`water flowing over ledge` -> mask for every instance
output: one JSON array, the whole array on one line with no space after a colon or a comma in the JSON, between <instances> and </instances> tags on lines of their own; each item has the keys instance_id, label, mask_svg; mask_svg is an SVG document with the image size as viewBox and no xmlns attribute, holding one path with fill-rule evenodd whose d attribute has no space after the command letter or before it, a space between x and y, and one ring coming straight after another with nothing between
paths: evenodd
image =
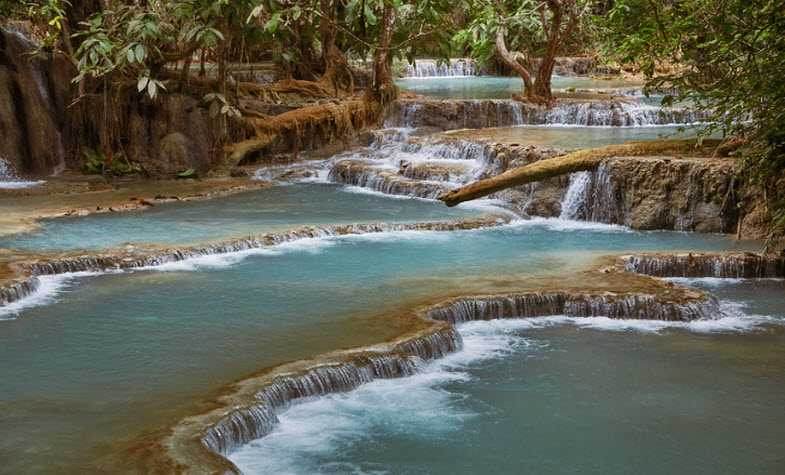
<instances>
[{"instance_id":1,"label":"water flowing over ledge","mask_svg":"<svg viewBox=\"0 0 785 475\"><path fill-rule=\"evenodd\" d=\"M457 323L478 320L487 320L503 318L526 318L543 316L562 315L573 317L588 317L603 316L616 319L644 319L668 321L689 321L714 317L720 313L718 301L710 296L682 301L668 301L653 295L639 294L620 295L612 294L599 295L567 292L554 292L546 293L535 292L529 293L486 297L460 298L433 308L427 313L431 319Z\"/></svg>"},{"instance_id":2,"label":"water flowing over ledge","mask_svg":"<svg viewBox=\"0 0 785 475\"><path fill-rule=\"evenodd\" d=\"M461 337L453 327L444 327L401 342L393 346L391 350L375 352L370 351L351 356L349 361L326 363L304 370L301 374L286 374L275 377L254 396L258 403L248 407L231 411L215 425L208 429L201 441L209 450L225 456L234 449L252 440L268 434L278 422L277 412L284 410L291 404L301 399L335 393L347 392L373 380L404 377L414 374L421 362L441 357L462 348Z\"/></svg>"},{"instance_id":3,"label":"water flowing over ledge","mask_svg":"<svg viewBox=\"0 0 785 475\"><path fill-rule=\"evenodd\" d=\"M438 232L477 229L505 224L510 221L510 216L494 215L487 215L476 218L447 221L404 223L381 223L311 226L300 227L283 233L270 233L257 236L183 248L120 250L106 253L49 258L14 264L27 275L27 279L0 286L0 307L7 304L18 301L34 293L38 287L36 276L91 272L117 271L153 267L211 255L234 253L256 249L260 249L304 239L308 239L390 232L417 231L433 231Z\"/></svg>"},{"instance_id":4,"label":"water flowing over ledge","mask_svg":"<svg viewBox=\"0 0 785 475\"><path fill-rule=\"evenodd\" d=\"M692 124L704 121L708 118L708 113L682 108L666 108L623 101L560 102L552 109L512 100L497 99L477 100L448 100L404 99L392 103L385 122L386 127L434 127L444 130L464 128L480 128L522 125L557 125L610 126L634 126L680 124Z\"/></svg>"},{"instance_id":5,"label":"water flowing over ledge","mask_svg":"<svg viewBox=\"0 0 785 475\"><path fill-rule=\"evenodd\" d=\"M165 442L168 453L177 462L198 471L210 471L216 467L235 472L240 471L224 457L240 446L270 433L278 422L278 414L292 404L305 398L350 391L375 379L405 377L417 371L420 362L440 358L461 348L462 340L453 324L467 321L559 315L578 317L606 316L615 319L649 319L684 322L721 317L722 313L715 298L703 292L663 283L655 279L631 276L635 279L642 279L650 287L651 293L568 291L529 292L455 298L414 311L418 317L429 324L429 328L400 338L392 342L363 349L333 353L316 359L284 365L268 373L239 382L227 396L222 397L221 407L202 415L190 417L179 424Z\"/></svg>"},{"instance_id":6,"label":"water flowing over ledge","mask_svg":"<svg viewBox=\"0 0 785 475\"><path fill-rule=\"evenodd\" d=\"M631 272L659 277L681 277L698 278L705 277L728 278L785 278L785 257L779 256L770 256L751 253L687 253L685 254L647 254L624 256L619 259L625 269Z\"/></svg>"},{"instance_id":7,"label":"water flowing over ledge","mask_svg":"<svg viewBox=\"0 0 785 475\"><path fill-rule=\"evenodd\" d=\"M40 286L40 280L34 277L27 278L28 279L8 284L0 288L0 307L20 300L32 294L38 290Z\"/></svg>"},{"instance_id":8,"label":"water flowing over ledge","mask_svg":"<svg viewBox=\"0 0 785 475\"><path fill-rule=\"evenodd\" d=\"M411 78L453 77L461 77L479 75L479 70L475 61L470 58L452 58L448 61L441 61L434 59L417 59L414 64L407 64L404 77Z\"/></svg>"}]
</instances>

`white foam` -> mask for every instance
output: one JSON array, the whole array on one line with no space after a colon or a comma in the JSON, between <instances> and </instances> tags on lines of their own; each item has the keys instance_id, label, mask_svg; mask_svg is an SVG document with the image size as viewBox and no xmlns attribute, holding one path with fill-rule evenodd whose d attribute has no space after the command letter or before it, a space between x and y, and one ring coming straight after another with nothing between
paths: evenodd
<instances>
[{"instance_id":1,"label":"white foam","mask_svg":"<svg viewBox=\"0 0 785 475\"><path fill-rule=\"evenodd\" d=\"M775 321L769 317L745 315L741 310L742 305L734 302L722 302L722 308L726 316L718 319L689 322L674 322L635 320L619 320L602 317L580 318L563 316L466 322L457 327L465 342L462 350L423 366L417 374L406 378L374 381L349 393L325 396L294 405L280 415L280 423L268 436L251 442L231 454L229 458L245 473L313 473L329 464L336 463L336 454L342 453L341 448L363 443L379 432L400 434L408 439L429 438L460 429L465 422L478 414L468 411L460 403L465 396L445 390L444 385L470 381L471 377L467 370L473 365L491 359L503 358L522 348L548 346L525 338L520 332L562 325L571 325L605 331L633 331L656 334L666 329L678 329L701 333L724 332L744 332Z\"/></svg>"},{"instance_id":2,"label":"white foam","mask_svg":"<svg viewBox=\"0 0 785 475\"><path fill-rule=\"evenodd\" d=\"M561 315L531 318L522 320L520 328L525 329L538 329L561 325L572 325L577 327L603 331L624 332L636 332L660 334L666 330L679 330L697 333L737 333L762 330L766 325L785 325L785 320L771 316L747 314L744 310L744 304L733 301L720 301L722 316L714 319L705 319L686 322L680 321L647 320L635 319L615 319L601 316L593 317L573 317Z\"/></svg>"},{"instance_id":3,"label":"white foam","mask_svg":"<svg viewBox=\"0 0 785 475\"><path fill-rule=\"evenodd\" d=\"M443 437L458 429L478 414L461 406L465 396L445 389L445 384L458 384L471 380L465 369L484 360L502 357L529 343L526 339L515 332L521 325L520 321L473 322L459 327L465 343L463 350L422 366L420 371L411 377L370 382L349 393L325 396L294 405L279 416L280 424L266 437L253 441L234 452L228 457L246 474L289 474L314 473L328 465L344 467L343 462L335 461L342 449L369 439L379 432L399 434L413 440Z\"/></svg>"},{"instance_id":4,"label":"white foam","mask_svg":"<svg viewBox=\"0 0 785 475\"><path fill-rule=\"evenodd\" d=\"M2 306L0 306L0 320L9 320L17 318L22 311L34 307L46 305L56 302L58 296L69 289L72 282L77 279L82 277L99 275L103 272L76 272L54 275L38 276L39 285L35 291L21 299Z\"/></svg>"},{"instance_id":5,"label":"white foam","mask_svg":"<svg viewBox=\"0 0 785 475\"><path fill-rule=\"evenodd\" d=\"M631 229L623 225L608 224L596 222L572 220L569 219L555 218L532 217L528 219L516 221L516 226L520 227L533 226L539 226L554 231L587 231L610 232L636 233Z\"/></svg>"},{"instance_id":6,"label":"white foam","mask_svg":"<svg viewBox=\"0 0 785 475\"><path fill-rule=\"evenodd\" d=\"M780 282L785 280L782 278L758 278L754 279L736 278L701 277L695 278L673 277L663 279L682 285L693 286L711 287L714 288L740 284L746 282L758 282L762 281L767 282Z\"/></svg>"},{"instance_id":7,"label":"white foam","mask_svg":"<svg viewBox=\"0 0 785 475\"><path fill-rule=\"evenodd\" d=\"M232 252L211 254L189 258L179 261L144 267L141 270L148 270L166 272L185 272L225 268L233 266L251 256L276 256L288 253L303 253L318 254L325 248L332 246L334 242L328 237L318 238L304 238L265 247Z\"/></svg>"},{"instance_id":8,"label":"white foam","mask_svg":"<svg viewBox=\"0 0 785 475\"><path fill-rule=\"evenodd\" d=\"M34 181L19 181L15 180L9 181L4 181L0 180L0 189L21 189L33 187L38 186L46 182L42 180Z\"/></svg>"},{"instance_id":9,"label":"white foam","mask_svg":"<svg viewBox=\"0 0 785 475\"><path fill-rule=\"evenodd\" d=\"M342 187L341 190L348 193L381 196L392 199L407 200L417 200L429 202L437 202L438 200L407 195L397 195L389 194L368 188L358 186L348 185Z\"/></svg>"}]
</instances>

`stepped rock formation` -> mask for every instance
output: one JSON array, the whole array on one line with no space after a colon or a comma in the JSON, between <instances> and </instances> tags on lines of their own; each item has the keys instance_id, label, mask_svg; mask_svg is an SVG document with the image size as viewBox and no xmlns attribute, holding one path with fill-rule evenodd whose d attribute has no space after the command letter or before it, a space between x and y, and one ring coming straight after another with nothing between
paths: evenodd
<instances>
[{"instance_id":1,"label":"stepped rock formation","mask_svg":"<svg viewBox=\"0 0 785 475\"><path fill-rule=\"evenodd\" d=\"M425 99L401 99L391 104L384 124L389 127L431 127L443 130L521 125L563 124L591 126L632 126L695 123L705 119L706 114L679 108L663 108L616 99L599 101L561 100L552 109L520 101L504 99L455 99L447 100Z\"/></svg>"},{"instance_id":2,"label":"stepped rock formation","mask_svg":"<svg viewBox=\"0 0 785 475\"><path fill-rule=\"evenodd\" d=\"M462 348L462 339L452 324L478 319L515 318L564 314L576 317L606 316L629 319L647 318L682 321L717 317L720 313L716 299L701 292L682 288L673 288L653 282L647 284L651 294L580 291L551 291L455 298L417 311L418 318L428 323L428 327L390 342L363 349L336 352L311 360L287 364L237 383L220 401L217 408L183 420L163 442L167 456L185 467L238 472L224 456L239 446L270 433L278 422L278 413L304 398L349 391L375 379L404 377L414 374L422 362L439 358Z\"/></svg>"},{"instance_id":3,"label":"stepped rock formation","mask_svg":"<svg viewBox=\"0 0 785 475\"><path fill-rule=\"evenodd\" d=\"M659 277L684 277L691 278L709 277L724 278L785 278L785 256L763 255L752 253L696 253L656 254L639 254L619 257L622 267L629 271Z\"/></svg>"},{"instance_id":4,"label":"stepped rock formation","mask_svg":"<svg viewBox=\"0 0 785 475\"><path fill-rule=\"evenodd\" d=\"M476 229L490 227L509 222L509 217L487 215L476 218L459 220L406 223L378 223L314 226L304 226L280 233L269 233L256 236L188 247L161 249L138 248L92 253L39 258L15 263L14 267L22 271L19 278L0 285L0 305L4 305L21 299L36 291L39 283L37 276L62 274L80 272L99 272L135 269L160 265L208 255L223 254L262 248L302 239L402 231L448 231Z\"/></svg>"}]
</instances>

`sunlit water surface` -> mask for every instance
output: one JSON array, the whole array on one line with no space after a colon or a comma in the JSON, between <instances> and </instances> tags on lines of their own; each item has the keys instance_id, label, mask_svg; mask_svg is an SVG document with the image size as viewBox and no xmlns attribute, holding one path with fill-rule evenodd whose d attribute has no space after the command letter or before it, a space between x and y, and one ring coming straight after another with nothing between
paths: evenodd
<instances>
[{"instance_id":1,"label":"sunlit water surface","mask_svg":"<svg viewBox=\"0 0 785 475\"><path fill-rule=\"evenodd\" d=\"M596 126L588 127L566 126L527 126L520 126L464 130L446 135L470 139L484 139L492 142L513 143L525 145L534 145L563 148L567 150L596 147L624 143L630 141L638 141L662 139L680 139L694 137L699 129L694 126L650 126L608 127Z\"/></svg>"},{"instance_id":2,"label":"sunlit water surface","mask_svg":"<svg viewBox=\"0 0 785 475\"><path fill-rule=\"evenodd\" d=\"M402 90L436 98L447 99L509 99L512 94L520 94L522 89L522 80L518 77L482 76L472 76L468 77L409 78L398 79L396 83ZM607 80L584 77L553 76L552 81L553 90L572 89L608 89L639 88L643 86L640 82L616 79Z\"/></svg>"}]
</instances>

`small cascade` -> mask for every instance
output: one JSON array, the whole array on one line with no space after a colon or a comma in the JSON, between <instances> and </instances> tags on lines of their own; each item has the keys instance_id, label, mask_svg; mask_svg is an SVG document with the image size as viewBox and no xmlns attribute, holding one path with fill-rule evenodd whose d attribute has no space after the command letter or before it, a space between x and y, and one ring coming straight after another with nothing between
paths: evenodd
<instances>
[{"instance_id":1,"label":"small cascade","mask_svg":"<svg viewBox=\"0 0 785 475\"><path fill-rule=\"evenodd\" d=\"M459 77L474 76L480 74L474 60L470 58L455 58L448 61L429 59L416 59L414 64L408 64L406 68L405 77L412 78L453 77Z\"/></svg>"},{"instance_id":2,"label":"small cascade","mask_svg":"<svg viewBox=\"0 0 785 475\"><path fill-rule=\"evenodd\" d=\"M381 193L434 199L452 188L484 176L491 172L497 172L500 167L496 159L497 155L492 145L462 140L441 139L433 141L411 141L372 145L362 150L340 155L332 160L328 177L329 181L342 184L367 188Z\"/></svg>"},{"instance_id":3,"label":"small cascade","mask_svg":"<svg viewBox=\"0 0 785 475\"><path fill-rule=\"evenodd\" d=\"M585 196L587 200L584 219L588 221L599 222L611 224L625 224L625 217L620 205L617 190L609 166L607 162L603 162L594 171L589 172L590 178L587 182L588 187Z\"/></svg>"},{"instance_id":4,"label":"small cascade","mask_svg":"<svg viewBox=\"0 0 785 475\"><path fill-rule=\"evenodd\" d=\"M569 186L561 204L560 219L566 219L577 220L586 216L586 195L589 184L592 177L590 172L578 172L570 175L570 179Z\"/></svg>"},{"instance_id":5,"label":"small cascade","mask_svg":"<svg viewBox=\"0 0 785 475\"><path fill-rule=\"evenodd\" d=\"M659 277L679 277L696 278L705 277L728 278L780 278L785 277L785 257L777 256L768 256L750 253L711 254L695 253L684 254L662 255L655 254L647 255L630 255L622 258L626 270L633 272Z\"/></svg>"},{"instance_id":6,"label":"small cascade","mask_svg":"<svg viewBox=\"0 0 785 475\"><path fill-rule=\"evenodd\" d=\"M0 155L0 189L8 189L27 188L41 184L44 181L30 181L21 179L16 173L13 166Z\"/></svg>"},{"instance_id":7,"label":"small cascade","mask_svg":"<svg viewBox=\"0 0 785 475\"><path fill-rule=\"evenodd\" d=\"M369 147L375 149L394 143L402 143L408 141L415 129L404 127L395 127L393 128L378 129L370 132L371 136Z\"/></svg>"},{"instance_id":8,"label":"small cascade","mask_svg":"<svg viewBox=\"0 0 785 475\"><path fill-rule=\"evenodd\" d=\"M343 160L334 164L329 174L329 180L336 183L366 188L386 194L407 196L430 199L435 199L451 188L437 181L428 181L406 176L395 171L373 166L363 161ZM420 170L420 174L426 173ZM416 174L411 171L411 175Z\"/></svg>"},{"instance_id":9,"label":"small cascade","mask_svg":"<svg viewBox=\"0 0 785 475\"><path fill-rule=\"evenodd\" d=\"M602 163L593 171L578 172L571 174L568 188L561 203L560 219L581 220L611 224L624 224L624 216L620 209L616 195L616 188L606 163Z\"/></svg>"},{"instance_id":10,"label":"small cascade","mask_svg":"<svg viewBox=\"0 0 785 475\"><path fill-rule=\"evenodd\" d=\"M347 392L376 379L387 379L409 376L415 373L421 361L431 360L459 350L462 346L460 334L452 327L436 329L423 336L416 337L395 346L394 351L387 353L362 353L345 362L324 364L310 368L299 374L277 376L263 389L256 394L257 404L230 412L217 423L207 430L202 439L202 443L213 452L225 455L237 447L254 439L262 437L270 432L278 422L277 414L299 400L330 394Z\"/></svg>"},{"instance_id":11,"label":"small cascade","mask_svg":"<svg viewBox=\"0 0 785 475\"><path fill-rule=\"evenodd\" d=\"M690 124L706 121L708 113L679 107L668 108L625 101L560 102L553 109L512 100L498 99L466 100L400 100L393 104L384 124L389 127L434 127L446 130L465 128L479 128L524 125L627 126L645 126L675 124Z\"/></svg>"},{"instance_id":12,"label":"small cascade","mask_svg":"<svg viewBox=\"0 0 785 475\"><path fill-rule=\"evenodd\" d=\"M34 293L40 286L40 282L36 277L32 277L25 280L6 285L7 286L0 287L0 306L6 305L24 298Z\"/></svg>"},{"instance_id":13,"label":"small cascade","mask_svg":"<svg viewBox=\"0 0 785 475\"><path fill-rule=\"evenodd\" d=\"M145 250L56 258L23 264L24 269L33 276L66 274L81 272L100 272L124 270L152 267L213 255L225 254L265 248L303 239L322 238L375 233L413 231L434 231L439 232L476 229L500 225L511 221L509 216L495 215L463 220L405 223L379 223L317 226L306 226L282 233L271 233L253 237L184 248L150 251ZM39 282L34 276L23 281L0 286L0 306L23 299L37 290Z\"/></svg>"},{"instance_id":14,"label":"small cascade","mask_svg":"<svg viewBox=\"0 0 785 475\"><path fill-rule=\"evenodd\" d=\"M434 308L428 312L428 316L433 319L455 323L477 320L489 320L499 318L526 318L542 316L561 315L576 317L587 317L602 316L619 319L640 319L674 321L690 321L700 319L715 318L720 314L719 305L713 297L707 296L701 300L682 303L663 301L652 295L594 295L577 293L557 292L547 293L535 292L522 294L468 298L462 298Z\"/></svg>"}]
</instances>

